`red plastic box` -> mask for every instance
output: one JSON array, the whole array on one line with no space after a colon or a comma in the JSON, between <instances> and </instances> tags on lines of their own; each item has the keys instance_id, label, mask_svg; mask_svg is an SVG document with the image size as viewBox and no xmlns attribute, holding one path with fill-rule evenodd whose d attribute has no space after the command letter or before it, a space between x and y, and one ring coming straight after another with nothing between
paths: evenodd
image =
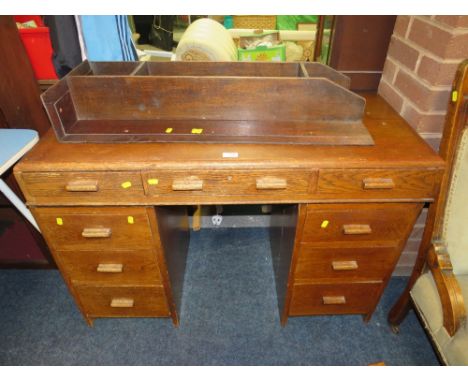
<instances>
[{"instance_id":1,"label":"red plastic box","mask_svg":"<svg viewBox=\"0 0 468 382\"><path fill-rule=\"evenodd\" d=\"M57 79L58 78L53 65L52 59L53 51L50 40L49 28L45 27L40 16L23 16L14 16L15 21L23 23L24 22L34 20L39 27L35 28L19 29L19 33L31 63L36 79L41 80Z\"/></svg>"}]
</instances>

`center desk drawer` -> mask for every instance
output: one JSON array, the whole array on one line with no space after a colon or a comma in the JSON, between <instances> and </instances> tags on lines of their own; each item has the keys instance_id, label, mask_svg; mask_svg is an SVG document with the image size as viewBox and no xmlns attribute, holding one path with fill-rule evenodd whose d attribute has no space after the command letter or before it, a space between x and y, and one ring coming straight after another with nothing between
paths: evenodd
<instances>
[{"instance_id":1,"label":"center desk drawer","mask_svg":"<svg viewBox=\"0 0 468 382\"><path fill-rule=\"evenodd\" d=\"M307 194L309 187L315 187L316 173L296 170L286 171L250 171L224 170L204 171L159 171L143 173L142 175L147 194L162 196L172 194L181 196L186 195L278 195L286 195Z\"/></svg>"},{"instance_id":2,"label":"center desk drawer","mask_svg":"<svg viewBox=\"0 0 468 382\"><path fill-rule=\"evenodd\" d=\"M64 272L72 282L97 284L108 285L146 285L155 283L160 284L162 283L156 255L152 250L102 251L57 251L56 255Z\"/></svg>"},{"instance_id":3,"label":"center desk drawer","mask_svg":"<svg viewBox=\"0 0 468 382\"><path fill-rule=\"evenodd\" d=\"M302 242L363 242L376 241L396 243L403 239L411 228L423 205L416 203L398 203L376 204L370 203L368 204L328 204L324 205L314 204L307 205L307 213L303 231Z\"/></svg>"},{"instance_id":4,"label":"center desk drawer","mask_svg":"<svg viewBox=\"0 0 468 382\"><path fill-rule=\"evenodd\" d=\"M47 208L42 207L32 209L42 231L50 246L56 250L115 250L152 248L152 235L148 217L145 208L133 207L109 207L91 208L81 207L59 208Z\"/></svg>"},{"instance_id":5,"label":"center desk drawer","mask_svg":"<svg viewBox=\"0 0 468 382\"><path fill-rule=\"evenodd\" d=\"M319 194L340 195L359 199L368 198L400 198L404 199L417 198L433 198L435 193L435 182L437 175L433 171L425 170L405 170L401 169L377 170L370 169L368 170L340 170L331 169L327 170L320 170L317 191Z\"/></svg>"},{"instance_id":6,"label":"center desk drawer","mask_svg":"<svg viewBox=\"0 0 468 382\"><path fill-rule=\"evenodd\" d=\"M24 190L28 197L28 202L45 202L49 201L55 204L62 203L68 203L108 201L117 199L124 200L133 197L143 196L144 192L140 174L133 172L37 172L31 173L25 172L21 174Z\"/></svg>"}]
</instances>

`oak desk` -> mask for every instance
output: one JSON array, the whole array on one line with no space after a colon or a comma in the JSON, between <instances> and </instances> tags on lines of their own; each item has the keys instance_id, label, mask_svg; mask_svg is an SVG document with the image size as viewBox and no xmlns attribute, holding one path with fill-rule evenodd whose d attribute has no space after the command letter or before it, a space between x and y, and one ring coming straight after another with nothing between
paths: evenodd
<instances>
[{"instance_id":1,"label":"oak desk","mask_svg":"<svg viewBox=\"0 0 468 382\"><path fill-rule=\"evenodd\" d=\"M274 204L271 220L272 253L281 320L284 325L289 316L324 314L363 314L368 321L377 304L424 203L434 201L445 164L438 156L383 99L375 95L365 95L367 102L364 122L375 142L374 146L340 146L160 143L106 144L58 144L51 130L15 168L15 175L51 250L59 268L78 306L89 324L97 317L170 317L178 324L189 236L186 205L227 204ZM238 153L238 158L223 158L223 153Z\"/></svg>"}]
</instances>

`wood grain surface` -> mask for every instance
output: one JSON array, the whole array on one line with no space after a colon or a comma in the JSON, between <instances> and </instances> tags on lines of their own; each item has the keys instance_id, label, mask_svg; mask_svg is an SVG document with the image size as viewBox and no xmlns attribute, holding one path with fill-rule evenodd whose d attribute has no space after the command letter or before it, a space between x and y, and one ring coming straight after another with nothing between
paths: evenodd
<instances>
[{"instance_id":1,"label":"wood grain surface","mask_svg":"<svg viewBox=\"0 0 468 382\"><path fill-rule=\"evenodd\" d=\"M422 204L370 204L341 204L307 205L307 215L302 238L303 242L320 242L328 244L336 242L340 243L361 242L378 242L397 243L403 238L405 233L410 229L416 217L422 208ZM325 227L324 221L329 222Z\"/></svg>"},{"instance_id":2,"label":"wood grain surface","mask_svg":"<svg viewBox=\"0 0 468 382\"><path fill-rule=\"evenodd\" d=\"M336 280L351 281L367 279L378 280L383 280L394 266L399 254L395 247L385 247L377 246L373 247L357 246L318 248L308 244L302 244L300 250L299 256L295 272L295 280L299 281L306 280ZM355 267L348 267L344 266L340 268L337 263L343 263L345 262L353 262Z\"/></svg>"},{"instance_id":3,"label":"wood grain surface","mask_svg":"<svg viewBox=\"0 0 468 382\"><path fill-rule=\"evenodd\" d=\"M65 272L73 282L82 284L87 283L97 285L144 285L160 283L161 277L156 255L153 250L121 250L115 251L103 250L95 251L87 250L85 251L57 251L56 254ZM97 267L107 264L121 264L121 272L99 272Z\"/></svg>"},{"instance_id":4,"label":"wood grain surface","mask_svg":"<svg viewBox=\"0 0 468 382\"><path fill-rule=\"evenodd\" d=\"M349 78L321 64L302 65L293 63L278 64L234 63L129 63L94 63L85 62L56 84L43 93L42 98L58 140L66 142L217 142L286 144L373 145L372 139L362 122L365 100L360 96L349 91Z\"/></svg>"},{"instance_id":5,"label":"wood grain surface","mask_svg":"<svg viewBox=\"0 0 468 382\"><path fill-rule=\"evenodd\" d=\"M43 234L51 239L54 250L91 250L148 249L152 248L151 239L151 229L145 207L107 207L93 208L77 207L63 208L57 207L55 208L37 208L33 209L34 216L42 228ZM84 229L108 229L112 232L104 237L83 237L82 234ZM128 222L129 215L133 218L133 223Z\"/></svg>"},{"instance_id":6,"label":"wood grain surface","mask_svg":"<svg viewBox=\"0 0 468 382\"><path fill-rule=\"evenodd\" d=\"M344 283L324 284L307 284L303 283L294 285L291 304L289 313L291 316L304 315L339 314L364 314L372 310L377 303L382 289L382 283L377 281L370 281L368 282L357 282L348 284Z\"/></svg>"},{"instance_id":7,"label":"wood grain surface","mask_svg":"<svg viewBox=\"0 0 468 382\"><path fill-rule=\"evenodd\" d=\"M101 287L78 285L76 287L77 294L84 307L87 316L92 317L169 317L170 313L168 307L164 290L161 286L127 287L120 286L118 287ZM131 304L127 307L115 303L111 306L112 301L117 299L122 300L131 300Z\"/></svg>"}]
</instances>

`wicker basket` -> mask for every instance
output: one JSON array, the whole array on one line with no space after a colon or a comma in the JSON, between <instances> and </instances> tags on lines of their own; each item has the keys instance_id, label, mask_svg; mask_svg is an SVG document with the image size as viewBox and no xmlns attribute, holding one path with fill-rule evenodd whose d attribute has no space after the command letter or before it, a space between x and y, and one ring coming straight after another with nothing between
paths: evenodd
<instances>
[{"instance_id":1,"label":"wicker basket","mask_svg":"<svg viewBox=\"0 0 468 382\"><path fill-rule=\"evenodd\" d=\"M233 16L233 24L234 28L241 29L257 29L276 30L276 16L262 15L246 15L244 16Z\"/></svg>"}]
</instances>

